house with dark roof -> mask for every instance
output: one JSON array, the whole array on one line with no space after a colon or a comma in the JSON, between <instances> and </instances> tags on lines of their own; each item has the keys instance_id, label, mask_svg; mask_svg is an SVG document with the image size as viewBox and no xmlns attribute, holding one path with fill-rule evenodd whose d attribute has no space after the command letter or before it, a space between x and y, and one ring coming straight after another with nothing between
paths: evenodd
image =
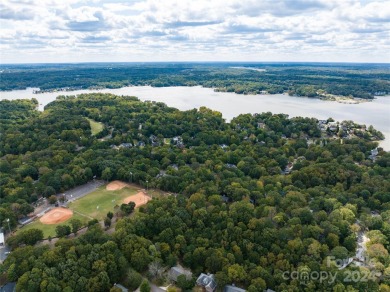
<instances>
[{"instance_id":1,"label":"house with dark roof","mask_svg":"<svg viewBox=\"0 0 390 292\"><path fill-rule=\"evenodd\" d=\"M4 285L5 286L0 287L0 292L12 292L16 291L16 282L10 282Z\"/></svg>"},{"instance_id":2,"label":"house with dark roof","mask_svg":"<svg viewBox=\"0 0 390 292\"><path fill-rule=\"evenodd\" d=\"M223 194L222 196L221 194L221 200L225 203L229 203L230 199L227 195Z\"/></svg>"},{"instance_id":3,"label":"house with dark roof","mask_svg":"<svg viewBox=\"0 0 390 292\"><path fill-rule=\"evenodd\" d=\"M196 282L197 285L202 287L208 292L213 292L216 290L217 284L214 278L214 275L201 273Z\"/></svg>"}]
</instances>

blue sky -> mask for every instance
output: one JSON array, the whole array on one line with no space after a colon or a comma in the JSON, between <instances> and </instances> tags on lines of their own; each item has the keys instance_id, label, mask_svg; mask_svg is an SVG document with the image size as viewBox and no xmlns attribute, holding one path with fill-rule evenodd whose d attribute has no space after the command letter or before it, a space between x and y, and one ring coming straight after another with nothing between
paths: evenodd
<instances>
[{"instance_id":1,"label":"blue sky","mask_svg":"<svg viewBox=\"0 0 390 292\"><path fill-rule=\"evenodd\" d=\"M390 2L378 0L232 0L159 0L131 1L109 0L3 0L0 4L0 63L58 62L195 61L308 61L331 62L390 62Z\"/></svg>"}]
</instances>

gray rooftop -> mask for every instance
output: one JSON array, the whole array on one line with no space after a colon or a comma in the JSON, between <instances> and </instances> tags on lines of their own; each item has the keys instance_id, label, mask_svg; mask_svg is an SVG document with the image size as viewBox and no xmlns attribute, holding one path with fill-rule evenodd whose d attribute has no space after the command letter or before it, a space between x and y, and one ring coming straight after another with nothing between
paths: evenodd
<instances>
[{"instance_id":1,"label":"gray rooftop","mask_svg":"<svg viewBox=\"0 0 390 292\"><path fill-rule=\"evenodd\" d=\"M224 292L246 292L246 290L235 286L233 285L226 285L224 288Z\"/></svg>"},{"instance_id":2,"label":"gray rooftop","mask_svg":"<svg viewBox=\"0 0 390 292\"><path fill-rule=\"evenodd\" d=\"M206 274L201 273L196 282L198 284L196 285L202 286L206 288L208 287L214 290L217 286L217 284L214 279L214 276L211 274L206 275Z\"/></svg>"}]
</instances>

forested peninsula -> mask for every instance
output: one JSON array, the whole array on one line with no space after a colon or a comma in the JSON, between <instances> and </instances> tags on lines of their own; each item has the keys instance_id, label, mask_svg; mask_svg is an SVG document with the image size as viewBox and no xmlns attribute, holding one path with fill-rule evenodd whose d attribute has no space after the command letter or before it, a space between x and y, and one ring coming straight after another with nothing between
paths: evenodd
<instances>
[{"instance_id":1,"label":"forested peninsula","mask_svg":"<svg viewBox=\"0 0 390 292\"><path fill-rule=\"evenodd\" d=\"M39 88L38 93L50 91L67 91L81 89L114 88L133 86L149 85L155 87L184 86L201 86L225 92L234 92L238 94L268 94L287 93L291 95L335 100L339 97L357 98L369 100L379 95L390 95L390 69L388 64L359 64L337 63L86 63L84 64L44 64L0 65L0 90L7 90L24 89L28 87Z\"/></svg>"},{"instance_id":2,"label":"forested peninsula","mask_svg":"<svg viewBox=\"0 0 390 292\"><path fill-rule=\"evenodd\" d=\"M17 281L17 291L118 291L114 285L119 283L133 291L141 284L143 277L158 286L167 284L167 270L178 264L192 271L192 277L178 279L175 285L185 291L191 291L199 274L213 274L219 292L226 285L233 284L253 292L269 289L276 291L390 291L390 285L390 154L379 148L376 139L382 135L374 129L350 122L336 123L330 118L326 121L271 113L243 114L226 123L221 113L205 108L181 111L159 102L142 102L135 97L106 94L87 94L78 96L60 96L41 112L36 110L38 102L34 100L0 101L0 221L5 230L17 230L18 220L32 212L34 204L42 197L49 197L95 179L131 182L145 188L159 189L167 193L165 197L154 198L131 214L118 216L114 232L106 232L104 226L93 220L86 225L86 231L78 236L65 234L54 243L34 240L19 229L11 254L0 266L3 281ZM362 232L367 236L366 252L369 259L340 268L339 262L356 258L358 239ZM313 278L303 281L293 276L292 271L305 272L321 271L336 277L321 281ZM39 76L51 87L79 85L63 68L65 77L55 83L46 82L51 78L49 72ZM9 77L20 72L1 79L2 89L11 89L29 86L25 78L17 85ZM366 98L373 92L365 89L357 81L356 90ZM346 281L355 273L360 276L359 281ZM281 83L276 91L289 89ZM371 81L381 83L387 91L387 82ZM213 83L208 84L213 87L226 86ZM263 74L252 70L246 74ZM119 79L118 86L126 85Z\"/></svg>"}]
</instances>

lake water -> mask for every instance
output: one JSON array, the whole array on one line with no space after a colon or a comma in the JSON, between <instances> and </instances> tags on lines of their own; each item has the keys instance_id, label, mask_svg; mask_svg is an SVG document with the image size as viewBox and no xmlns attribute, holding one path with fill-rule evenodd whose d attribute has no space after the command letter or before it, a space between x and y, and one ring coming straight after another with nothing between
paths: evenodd
<instances>
[{"instance_id":1,"label":"lake water","mask_svg":"<svg viewBox=\"0 0 390 292\"><path fill-rule=\"evenodd\" d=\"M240 114L247 113L259 113L263 112L284 113L292 117L300 116L305 117L314 117L320 119L326 119L331 117L338 121L347 120L352 120L359 123L373 126L384 133L387 139L381 142L381 146L388 151L390 150L390 96L385 96L377 97L374 101L357 104L344 104L331 101L326 101L301 97L293 97L281 94L271 95L240 95L233 93L214 92L213 89L198 87L170 87L156 88L148 86L141 86L137 87L127 87L116 89L88 90L80 90L68 92L51 92L39 94L33 94L33 89L29 88L25 90L17 90L5 92L0 92L0 99L8 99L10 100L36 97L40 104L40 111L47 104L52 101L59 95L75 95L83 93L90 93L97 92L136 96L142 101L149 100L164 102L169 106L175 107L181 110L186 110L205 106L214 110L220 111L225 119L229 120Z\"/></svg>"}]
</instances>

